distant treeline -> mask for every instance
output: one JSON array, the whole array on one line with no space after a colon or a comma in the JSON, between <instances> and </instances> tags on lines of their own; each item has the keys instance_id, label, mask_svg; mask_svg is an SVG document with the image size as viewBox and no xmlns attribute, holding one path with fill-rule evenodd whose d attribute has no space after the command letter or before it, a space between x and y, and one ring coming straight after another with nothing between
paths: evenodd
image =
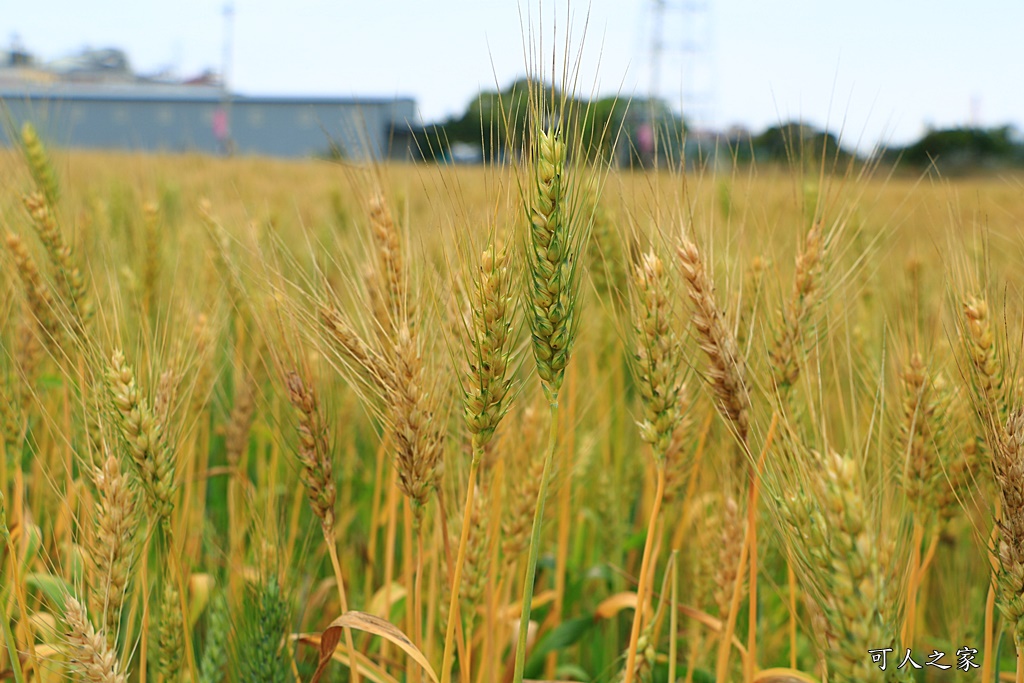
<instances>
[{"instance_id":1,"label":"distant treeline","mask_svg":"<svg viewBox=\"0 0 1024 683\"><path fill-rule=\"evenodd\" d=\"M544 108L574 127L565 134L577 142L575 150L591 159L611 159L636 109L648 109L648 119L651 115L647 104L611 97L594 100L566 97L552 87L526 79L520 79L503 91L484 91L471 101L463 114L412 132L420 158L441 160L455 156L457 160L490 160L520 153L532 128L528 121L532 111ZM665 129L683 128L683 121L659 101L654 115ZM533 108L529 106L531 98L546 103L543 107Z\"/></svg>"},{"instance_id":2,"label":"distant treeline","mask_svg":"<svg viewBox=\"0 0 1024 683\"><path fill-rule=\"evenodd\" d=\"M864 161L834 133L799 122L789 122L755 133L739 129L713 133L691 133L685 120L662 101L608 97L590 101L579 97L562 100L559 92L548 86L521 78L503 91L482 91L459 116L412 131L414 153L419 159L470 162L498 159L521 151L526 138L529 97L543 97L548 102L564 102L563 109L579 115L564 118L577 122L578 151L590 159L601 159L621 165L648 164L655 156L664 161L757 163L837 163ZM875 150L872 156L886 164L918 169L934 167L943 172L959 172L1024 166L1024 138L1013 126L989 128L962 127L930 130L921 139L906 146L892 146Z\"/></svg>"}]
</instances>

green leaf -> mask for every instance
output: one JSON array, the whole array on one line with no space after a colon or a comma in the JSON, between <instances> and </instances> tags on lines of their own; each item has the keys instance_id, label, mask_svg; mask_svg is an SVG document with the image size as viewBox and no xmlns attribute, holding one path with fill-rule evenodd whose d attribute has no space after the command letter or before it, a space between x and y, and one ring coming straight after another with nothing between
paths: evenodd
<instances>
[{"instance_id":1,"label":"green leaf","mask_svg":"<svg viewBox=\"0 0 1024 683\"><path fill-rule=\"evenodd\" d=\"M26 528L25 550L20 565L20 573L25 574L35 561L42 546L42 536L41 531L37 525L33 524L28 524Z\"/></svg>"},{"instance_id":2,"label":"green leaf","mask_svg":"<svg viewBox=\"0 0 1024 683\"><path fill-rule=\"evenodd\" d=\"M715 676L709 672L703 669L695 669L692 681L695 683L715 683Z\"/></svg>"},{"instance_id":3,"label":"green leaf","mask_svg":"<svg viewBox=\"0 0 1024 683\"><path fill-rule=\"evenodd\" d=\"M623 545L623 551L628 552L628 551L642 549L646 541L646 530L632 534L628 537Z\"/></svg>"},{"instance_id":4,"label":"green leaf","mask_svg":"<svg viewBox=\"0 0 1024 683\"><path fill-rule=\"evenodd\" d=\"M612 570L609 565L605 563L601 563L590 567L586 572L584 576L586 580L595 580L610 581L615 578L615 574Z\"/></svg>"},{"instance_id":5,"label":"green leaf","mask_svg":"<svg viewBox=\"0 0 1024 683\"><path fill-rule=\"evenodd\" d=\"M62 614L65 609L65 601L66 597L73 594L71 588L62 578L46 573L30 573L25 576L25 582L29 587L40 591L49 598Z\"/></svg>"},{"instance_id":6,"label":"green leaf","mask_svg":"<svg viewBox=\"0 0 1024 683\"><path fill-rule=\"evenodd\" d=\"M70 553L70 563L69 574L73 585L84 585L85 579L85 560L83 548L77 544L73 544Z\"/></svg>"},{"instance_id":7,"label":"green leaf","mask_svg":"<svg viewBox=\"0 0 1024 683\"><path fill-rule=\"evenodd\" d=\"M43 388L49 390L56 390L64 387L64 380L61 375L53 374L43 374L38 378L39 385Z\"/></svg>"},{"instance_id":8,"label":"green leaf","mask_svg":"<svg viewBox=\"0 0 1024 683\"><path fill-rule=\"evenodd\" d=\"M588 672L581 667L575 664L561 664L556 669L555 678L562 681L570 680L579 681L589 681L593 678Z\"/></svg>"},{"instance_id":9,"label":"green leaf","mask_svg":"<svg viewBox=\"0 0 1024 683\"><path fill-rule=\"evenodd\" d=\"M578 642L585 633L592 628L595 622L592 615L571 619L562 623L542 636L531 652L526 667L526 677L533 678L539 676L546 656L551 652L566 648Z\"/></svg>"}]
</instances>

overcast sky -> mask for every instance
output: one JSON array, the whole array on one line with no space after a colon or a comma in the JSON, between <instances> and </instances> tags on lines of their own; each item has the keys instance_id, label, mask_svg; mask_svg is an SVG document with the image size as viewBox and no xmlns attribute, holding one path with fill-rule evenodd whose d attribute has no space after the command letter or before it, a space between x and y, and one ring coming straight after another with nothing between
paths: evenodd
<instances>
[{"instance_id":1,"label":"overcast sky","mask_svg":"<svg viewBox=\"0 0 1024 683\"><path fill-rule=\"evenodd\" d=\"M848 142L864 149L881 140L903 142L919 137L928 126L1013 124L1024 129L1024 3L1019 0L857 0L664 0L665 10L658 16L654 0L573 1L568 22L565 0L546 0L541 10L535 0L417 0L232 0L234 15L229 84L241 94L414 96L425 123L461 112L480 88L504 87L525 72L522 26L544 40L546 49L564 46L564 29L569 26L575 51L582 50L580 84L585 93L645 95L652 89L652 44L660 25L662 48L657 92L678 107L688 104L700 122L717 127L741 124L757 130L792 118L840 131ZM0 47L14 37L43 60L61 57L87 46L124 48L137 71L150 73L170 66L183 77L223 65L225 38L224 2L199 0L164 2L109 0L0 0ZM555 22L562 37L553 40Z\"/></svg>"}]
</instances>

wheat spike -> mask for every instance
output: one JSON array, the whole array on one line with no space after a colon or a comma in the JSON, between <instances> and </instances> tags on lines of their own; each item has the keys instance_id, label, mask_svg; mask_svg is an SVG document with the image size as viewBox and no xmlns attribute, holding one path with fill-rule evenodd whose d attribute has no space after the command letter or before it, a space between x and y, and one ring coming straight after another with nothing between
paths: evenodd
<instances>
[{"instance_id":1,"label":"wheat spike","mask_svg":"<svg viewBox=\"0 0 1024 683\"><path fill-rule=\"evenodd\" d=\"M72 652L71 661L87 683L125 683L127 679L126 673L122 672L116 653L102 634L97 632L88 618L84 606L73 596L66 596L65 600L64 617L69 627L68 640Z\"/></svg>"},{"instance_id":2,"label":"wheat spike","mask_svg":"<svg viewBox=\"0 0 1024 683\"><path fill-rule=\"evenodd\" d=\"M225 453L228 464L233 467L237 466L248 449L249 438L255 411L255 379L250 371L242 371L241 376L236 379L235 395L229 420L225 432Z\"/></svg>"},{"instance_id":3,"label":"wheat spike","mask_svg":"<svg viewBox=\"0 0 1024 683\"><path fill-rule=\"evenodd\" d=\"M903 476L904 490L918 518L922 519L941 509L938 498L942 488L946 487L946 481L944 457L946 444L945 435L946 414L950 406L950 395L945 382L941 376L931 376L920 354L914 352L900 374L903 385L903 419L900 424L902 447L907 453Z\"/></svg>"},{"instance_id":4,"label":"wheat spike","mask_svg":"<svg viewBox=\"0 0 1024 683\"><path fill-rule=\"evenodd\" d=\"M529 208L530 231L527 252L528 283L527 318L532 334L532 344L538 372L549 401L556 403L578 326L579 284L578 272L580 240L586 233L570 203L572 192L566 172L566 146L558 130L539 130L536 135L535 174Z\"/></svg>"},{"instance_id":5,"label":"wheat spike","mask_svg":"<svg viewBox=\"0 0 1024 683\"><path fill-rule=\"evenodd\" d=\"M110 645L114 644L120 621L122 606L130 577L134 554L134 543L137 521L135 494L126 478L121 472L117 459L109 455L101 467L96 470L94 478L99 496L95 511L94 534L90 551L91 563L90 582L90 604L94 613L100 615Z\"/></svg>"},{"instance_id":6,"label":"wheat spike","mask_svg":"<svg viewBox=\"0 0 1024 683\"><path fill-rule=\"evenodd\" d=\"M61 294L79 325L83 324L91 318L92 308L87 299L86 283L80 268L76 264L72 247L67 243L62 234L50 207L40 193L32 193L23 198L24 205L32 218L35 230L58 274L58 282Z\"/></svg>"},{"instance_id":7,"label":"wheat spike","mask_svg":"<svg viewBox=\"0 0 1024 683\"><path fill-rule=\"evenodd\" d=\"M396 327L412 319L409 307L406 272L402 257L401 242L389 207L382 194L378 192L372 196L369 204L370 230L377 254L377 265L376 276L383 295L381 299L385 304L383 308L387 315L385 319L377 319L385 338L389 336Z\"/></svg>"},{"instance_id":8,"label":"wheat spike","mask_svg":"<svg viewBox=\"0 0 1024 683\"><path fill-rule=\"evenodd\" d=\"M507 397L513 381L509 373L514 341L512 316L514 308L511 271L507 251L492 246L483 252L470 303L472 312L467 343L468 377L464 384L464 417L477 449L482 449L489 443L499 423L507 411Z\"/></svg>"},{"instance_id":9,"label":"wheat spike","mask_svg":"<svg viewBox=\"0 0 1024 683\"><path fill-rule=\"evenodd\" d=\"M805 237L804 246L797 256L792 295L784 308L781 329L770 355L774 382L779 391L784 393L797 382L801 367L801 356L803 352L803 331L818 295L821 266L824 256L825 245L822 230L823 224L819 221L814 224Z\"/></svg>"},{"instance_id":10,"label":"wheat spike","mask_svg":"<svg viewBox=\"0 0 1024 683\"><path fill-rule=\"evenodd\" d=\"M360 337L337 309L332 307L321 307L319 313L321 322L331 338L351 360L357 373L367 377L376 388L385 394L393 389L395 379L387 361Z\"/></svg>"},{"instance_id":11,"label":"wheat spike","mask_svg":"<svg viewBox=\"0 0 1024 683\"><path fill-rule=\"evenodd\" d=\"M443 450L443 434L434 417L436 396L424 384L426 378L421 357L411 330L404 325L399 331L393 354L395 391L388 396L390 420L393 432L400 489L413 502L418 525L437 478L437 470Z\"/></svg>"},{"instance_id":12,"label":"wheat spike","mask_svg":"<svg viewBox=\"0 0 1024 683\"><path fill-rule=\"evenodd\" d=\"M120 418L118 422L122 434L126 442L139 479L151 508L162 522L167 523L173 510L175 490L173 454L166 441L164 426L158 421L137 387L133 370L128 365L123 353L118 350L113 353L107 373L107 384L115 407Z\"/></svg>"},{"instance_id":13,"label":"wheat spike","mask_svg":"<svg viewBox=\"0 0 1024 683\"><path fill-rule=\"evenodd\" d=\"M719 617L724 621L728 618L732 603L737 571L746 529L746 518L741 512L735 499L727 497L722 505L719 537L717 570L714 575L715 586L714 593L714 601L718 608ZM741 580L740 586L741 598L746 591L746 582Z\"/></svg>"},{"instance_id":14,"label":"wheat spike","mask_svg":"<svg viewBox=\"0 0 1024 683\"><path fill-rule=\"evenodd\" d=\"M1005 420L1007 412L1003 386L1003 376L1001 364L997 356L987 301L982 298L972 296L966 298L963 304L963 310L966 321L966 342L975 388L983 402L981 408L998 427Z\"/></svg>"},{"instance_id":15,"label":"wheat spike","mask_svg":"<svg viewBox=\"0 0 1024 683\"><path fill-rule=\"evenodd\" d=\"M51 206L56 207L60 199L59 184L56 172L48 153L32 123L27 121L22 125L21 136L22 149L34 182L36 186Z\"/></svg>"},{"instance_id":16,"label":"wheat spike","mask_svg":"<svg viewBox=\"0 0 1024 683\"><path fill-rule=\"evenodd\" d=\"M43 341L52 350L59 346L62 333L62 329L55 315L56 301L49 287L43 279L36 263L21 238L13 233L7 233L5 241L7 247L14 259L16 269L25 289L28 306L42 333Z\"/></svg>"},{"instance_id":17,"label":"wheat spike","mask_svg":"<svg viewBox=\"0 0 1024 683\"><path fill-rule=\"evenodd\" d=\"M207 635L203 655L200 666L199 683L221 683L224 679L224 670L228 660L228 649L231 627L231 623L226 599L223 593L217 593L211 602L207 610Z\"/></svg>"},{"instance_id":18,"label":"wheat spike","mask_svg":"<svg viewBox=\"0 0 1024 683\"><path fill-rule=\"evenodd\" d=\"M656 459L661 465L673 449L674 434L682 421L683 414L679 410L686 405L679 399L683 383L682 369L683 365L682 348L673 328L674 312L661 259L652 251L643 255L634 272L634 322L638 347L635 359L641 396L644 404L644 420L640 423L641 438L653 446Z\"/></svg>"},{"instance_id":19,"label":"wheat spike","mask_svg":"<svg viewBox=\"0 0 1024 683\"><path fill-rule=\"evenodd\" d=\"M698 332L700 345L707 357L710 365L706 374L713 388L720 409L732 423L741 442L746 442L749 429L750 396L745 377L745 365L738 348L734 336L726 327L723 313L716 303L713 284L706 271L702 257L695 243L684 238L679 245L678 252L692 307L692 321Z\"/></svg>"},{"instance_id":20,"label":"wheat spike","mask_svg":"<svg viewBox=\"0 0 1024 683\"><path fill-rule=\"evenodd\" d=\"M179 594L174 582L165 576L163 592L160 604L160 616L157 626L157 631L154 644L155 668L166 679L173 680L180 673L185 657L183 637L184 624L180 604Z\"/></svg>"},{"instance_id":21,"label":"wheat spike","mask_svg":"<svg viewBox=\"0 0 1024 683\"><path fill-rule=\"evenodd\" d=\"M1013 632L1015 644L1019 652L1024 643L1024 410L1018 407L1011 412L997 445L993 450L993 467L1002 502L1002 515L998 522L1000 531L999 550L999 604L1004 617Z\"/></svg>"},{"instance_id":22,"label":"wheat spike","mask_svg":"<svg viewBox=\"0 0 1024 683\"><path fill-rule=\"evenodd\" d=\"M892 647L898 652L889 601L890 590L887 579L889 543L871 519L857 464L852 458L833 452L822 454L813 451L808 454L815 469L796 490L784 492L778 500L780 516L787 528L794 556L800 562L827 623L827 631L822 635L830 645L825 652L830 679L846 683L891 680L866 654L871 648ZM896 672L897 680L903 680L904 672Z\"/></svg>"},{"instance_id":23,"label":"wheat spike","mask_svg":"<svg viewBox=\"0 0 1024 683\"><path fill-rule=\"evenodd\" d=\"M289 400L294 409L298 427L299 439L298 458L302 468L301 477L311 506L326 533L333 537L335 501L336 492L333 477L333 462L331 454L328 429L322 415L315 390L294 371L289 371L286 378Z\"/></svg>"}]
</instances>

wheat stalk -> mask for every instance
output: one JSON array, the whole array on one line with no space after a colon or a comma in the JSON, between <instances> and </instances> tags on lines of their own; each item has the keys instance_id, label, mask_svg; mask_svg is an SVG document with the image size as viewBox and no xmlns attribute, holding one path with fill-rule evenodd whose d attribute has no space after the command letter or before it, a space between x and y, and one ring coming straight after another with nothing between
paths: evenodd
<instances>
[{"instance_id":1,"label":"wheat stalk","mask_svg":"<svg viewBox=\"0 0 1024 683\"><path fill-rule=\"evenodd\" d=\"M680 394L683 382L681 346L673 330L673 312L662 261L653 250L643 255L634 272L634 325L639 343L635 361L645 418L640 424L641 438L653 446L657 475L656 491L649 518L647 535L642 555L637 592L637 607L634 614L624 673L624 683L631 683L637 672L637 654L643 650L639 645L650 565L657 562L653 547L657 520L664 497L666 485L666 462L682 420Z\"/></svg>"},{"instance_id":2,"label":"wheat stalk","mask_svg":"<svg viewBox=\"0 0 1024 683\"><path fill-rule=\"evenodd\" d=\"M902 419L899 426L902 446L906 454L902 480L902 485L914 515L914 533L911 548L911 564L908 576L907 603L903 640L909 644L913 644L916 624L917 595L924 569L921 565L921 543L926 533L931 531L942 508L939 498L942 489L946 483L945 428L950 396L942 377L930 375L920 354L914 352L900 374L903 386Z\"/></svg>"},{"instance_id":3,"label":"wheat stalk","mask_svg":"<svg viewBox=\"0 0 1024 683\"><path fill-rule=\"evenodd\" d=\"M524 675L530 615L544 510L558 433L558 397L578 329L580 301L579 280L582 244L589 235L590 222L579 215L567 167L567 149L561 127L546 129L538 127L535 132L527 213L530 225L526 248L527 291L526 296L526 317L532 333L532 345L537 371L551 410L550 432L534 513L522 600L513 679L514 683L521 683Z\"/></svg>"},{"instance_id":4,"label":"wheat stalk","mask_svg":"<svg viewBox=\"0 0 1024 683\"><path fill-rule=\"evenodd\" d=\"M336 490L333 472L333 456L331 450L328 426L324 418L315 389L308 380L304 381L297 371L291 370L286 373L285 380L289 401L293 407L299 439L297 455L301 468L300 476L313 512L320 521L322 534L331 558L342 612L348 612L348 603L344 580L336 548L335 523ZM345 627L344 631L349 655L349 664L353 679L358 683L360 676L356 663L354 643L350 629Z\"/></svg>"},{"instance_id":5,"label":"wheat stalk","mask_svg":"<svg viewBox=\"0 0 1024 683\"><path fill-rule=\"evenodd\" d=\"M892 550L889 539L880 533L869 512L868 492L864 490L858 465L852 458L830 451L823 453L809 451L812 469L797 475L797 483L784 485L776 494L776 504L793 557L797 560L827 623L825 656L830 680L848 683L891 680L892 671L883 673L867 654L870 649L888 647L901 652L895 642L896 631L890 618L890 589L886 576ZM808 466L796 464L801 455L791 452L786 455L796 468ZM905 671L898 671L896 680L904 680Z\"/></svg>"},{"instance_id":6,"label":"wheat stalk","mask_svg":"<svg viewBox=\"0 0 1024 683\"><path fill-rule=\"evenodd\" d=\"M449 682L454 652L452 646L456 622L461 619L459 597L463 587L463 572L467 562L478 580L484 575L479 570L479 553L467 560L474 515L479 510L474 501L478 472L484 452L500 422L509 409L507 399L513 380L509 370L512 357L514 300L512 290L512 276L507 252L503 248L492 245L482 254L470 301L471 321L465 352L468 362L468 375L463 381L464 420L472 437L472 454L458 550L451 580L451 593L442 664L442 683ZM482 547L478 534L475 550L480 551ZM467 594L466 598L473 602L476 596Z\"/></svg>"}]
</instances>

